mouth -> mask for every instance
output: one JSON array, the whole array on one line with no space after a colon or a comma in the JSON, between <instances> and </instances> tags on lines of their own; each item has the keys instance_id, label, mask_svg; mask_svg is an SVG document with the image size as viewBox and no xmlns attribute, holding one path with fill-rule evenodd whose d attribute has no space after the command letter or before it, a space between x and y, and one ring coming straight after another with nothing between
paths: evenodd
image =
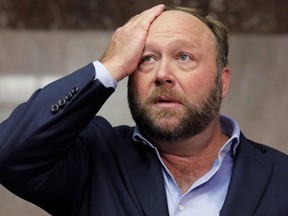
<instances>
[{"instance_id":1,"label":"mouth","mask_svg":"<svg viewBox=\"0 0 288 216\"><path fill-rule=\"evenodd\" d=\"M182 104L180 101L170 97L161 96L161 97L154 98L156 99L153 101L154 105L165 108L171 108L176 107Z\"/></svg>"}]
</instances>

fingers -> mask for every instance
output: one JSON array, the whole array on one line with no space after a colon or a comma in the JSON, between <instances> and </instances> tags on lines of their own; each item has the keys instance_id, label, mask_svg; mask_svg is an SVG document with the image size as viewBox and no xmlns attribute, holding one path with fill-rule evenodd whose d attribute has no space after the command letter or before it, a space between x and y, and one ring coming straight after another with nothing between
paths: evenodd
<instances>
[{"instance_id":1,"label":"fingers","mask_svg":"<svg viewBox=\"0 0 288 216\"><path fill-rule=\"evenodd\" d=\"M151 24L155 19L156 18L163 12L165 8L164 4L160 4L160 5L155 6L147 10L146 10L139 14L131 18L130 19L127 24L130 25L133 23L139 26L140 26L146 30L148 30Z\"/></svg>"},{"instance_id":2,"label":"fingers","mask_svg":"<svg viewBox=\"0 0 288 216\"><path fill-rule=\"evenodd\" d=\"M162 5L158 5L139 14L133 17L123 26L119 28L115 31L109 44L100 60L108 70L112 76L116 81L120 81L125 77L131 74L137 67L142 54L144 48L147 35L150 27L154 20L162 13L165 8L163 4Z\"/></svg>"}]
</instances>

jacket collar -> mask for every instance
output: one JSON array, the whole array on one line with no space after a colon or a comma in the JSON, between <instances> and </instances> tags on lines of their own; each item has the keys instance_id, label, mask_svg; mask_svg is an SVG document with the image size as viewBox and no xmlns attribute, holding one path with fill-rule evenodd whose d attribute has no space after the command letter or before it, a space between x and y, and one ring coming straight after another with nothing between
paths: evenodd
<instances>
[{"instance_id":1,"label":"jacket collar","mask_svg":"<svg viewBox=\"0 0 288 216\"><path fill-rule=\"evenodd\" d=\"M245 138L243 134L241 134L240 139L240 144L238 147L235 160L231 179L227 195L222 209L219 216L228 216L232 215L235 216L252 215L256 208L261 198L270 179L274 165L274 161L267 157L264 157L266 149L254 144L250 141Z\"/></svg>"},{"instance_id":2,"label":"jacket collar","mask_svg":"<svg viewBox=\"0 0 288 216\"><path fill-rule=\"evenodd\" d=\"M132 189L136 196L138 200L140 205L147 216L169 215L166 197L164 182L161 169L162 169L161 165L153 149L145 145L137 145L139 152L142 152L142 157L129 161L134 161L134 163L130 163L129 167L129 175L131 182Z\"/></svg>"}]
</instances>

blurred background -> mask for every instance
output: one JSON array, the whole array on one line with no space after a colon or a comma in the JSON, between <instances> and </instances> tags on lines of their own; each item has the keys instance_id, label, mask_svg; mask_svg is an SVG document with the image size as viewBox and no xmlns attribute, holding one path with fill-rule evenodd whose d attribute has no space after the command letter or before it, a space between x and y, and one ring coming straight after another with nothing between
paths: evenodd
<instances>
[{"instance_id":1,"label":"blurred background","mask_svg":"<svg viewBox=\"0 0 288 216\"><path fill-rule=\"evenodd\" d=\"M20 103L28 99L31 94L38 88L87 64L99 58L110 40L112 32L119 26L123 24L132 16L159 3L170 5L186 6L198 8L220 20L230 28L230 65L232 69L232 79L229 93L223 104L222 113L234 117L240 124L243 133L251 139L274 147L288 154L287 134L288 120L286 113L288 106L288 71L288 25L287 0L169 0L165 1L155 0L128 0L124 1L116 0L46 0L0 0L0 121L6 119L11 111ZM100 113L111 121L113 125L126 124L133 125L126 99L126 79L120 83L116 92L105 104ZM4 188L0 186L0 216L45 216L49 215L42 210L12 194Z\"/></svg>"}]
</instances>

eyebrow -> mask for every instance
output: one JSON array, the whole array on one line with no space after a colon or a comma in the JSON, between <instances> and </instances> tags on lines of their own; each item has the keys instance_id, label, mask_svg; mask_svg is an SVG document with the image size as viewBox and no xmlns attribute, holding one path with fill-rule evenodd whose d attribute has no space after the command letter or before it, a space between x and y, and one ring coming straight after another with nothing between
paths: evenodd
<instances>
[{"instance_id":1,"label":"eyebrow","mask_svg":"<svg viewBox=\"0 0 288 216\"><path fill-rule=\"evenodd\" d=\"M196 44L198 43L193 43L193 41L191 41L180 39L174 39L176 40L172 40L171 43L172 44L177 46L178 45L182 47L186 47L192 50L193 49L198 49L199 47L200 46ZM153 50L156 46L156 48L160 46L158 42L152 41L154 42L147 43L145 44L144 51L147 50L151 50L149 49Z\"/></svg>"}]
</instances>

